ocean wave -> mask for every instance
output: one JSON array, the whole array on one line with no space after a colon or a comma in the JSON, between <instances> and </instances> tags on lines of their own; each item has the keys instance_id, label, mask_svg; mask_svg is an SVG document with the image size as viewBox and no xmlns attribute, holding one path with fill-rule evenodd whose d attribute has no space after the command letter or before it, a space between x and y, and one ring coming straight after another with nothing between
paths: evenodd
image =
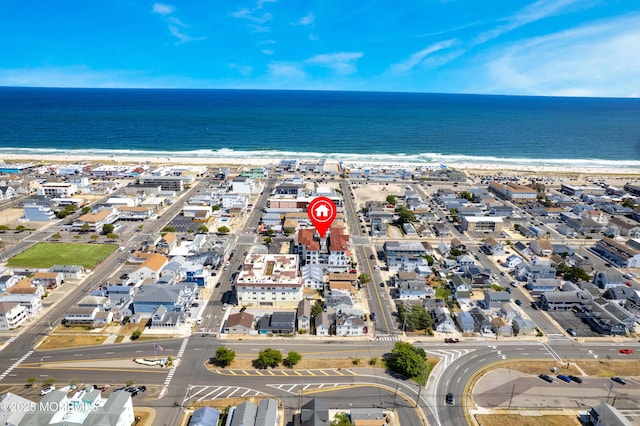
<instances>
[{"instance_id":1,"label":"ocean wave","mask_svg":"<svg viewBox=\"0 0 640 426\"><path fill-rule=\"evenodd\" d=\"M490 156L477 156L431 153L409 154L361 154L337 152L332 153L287 151L275 150L258 150L246 151L223 148L215 150L199 150L177 151L123 149L114 150L98 149L89 150L85 149L77 150L46 148L0 148L0 155L29 156L80 156L89 157L94 156L114 158L123 157L159 158L183 159L193 158L217 160L232 159L243 159L278 160L287 159L332 160L344 163L396 163L400 164L415 163L427 166L438 166L442 164L454 167L461 164L467 165L508 166L533 167L602 168L625 169L640 169L640 160L627 160L623 161L596 159L545 159L521 157L513 158Z\"/></svg>"}]
</instances>

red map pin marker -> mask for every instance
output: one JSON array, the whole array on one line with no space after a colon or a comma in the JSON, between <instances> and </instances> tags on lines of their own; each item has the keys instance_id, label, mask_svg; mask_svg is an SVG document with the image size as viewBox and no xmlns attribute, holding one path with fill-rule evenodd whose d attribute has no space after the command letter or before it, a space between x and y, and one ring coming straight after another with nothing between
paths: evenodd
<instances>
[{"instance_id":1,"label":"red map pin marker","mask_svg":"<svg viewBox=\"0 0 640 426\"><path fill-rule=\"evenodd\" d=\"M321 238L323 238L335 218L337 213L337 209L333 201L326 197L315 197L309 204L307 210L308 216L318 232Z\"/></svg>"}]
</instances>

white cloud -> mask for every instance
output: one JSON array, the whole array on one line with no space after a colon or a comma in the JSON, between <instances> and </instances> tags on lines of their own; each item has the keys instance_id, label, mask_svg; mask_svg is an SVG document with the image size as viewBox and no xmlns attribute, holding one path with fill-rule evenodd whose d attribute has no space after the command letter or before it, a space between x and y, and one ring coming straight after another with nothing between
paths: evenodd
<instances>
[{"instance_id":1,"label":"white cloud","mask_svg":"<svg viewBox=\"0 0 640 426\"><path fill-rule=\"evenodd\" d=\"M175 10L175 7L174 7L170 5L159 3L155 3L152 8L152 13L154 13L162 15L168 15L172 14Z\"/></svg>"},{"instance_id":2,"label":"white cloud","mask_svg":"<svg viewBox=\"0 0 640 426\"><path fill-rule=\"evenodd\" d=\"M204 37L193 37L180 30L178 27L184 28L188 28L188 25L175 16L171 16L175 11L174 7L170 5L159 3L155 3L152 8L152 13L162 15L165 21L167 22L169 31L172 35L178 39L177 45L192 41L204 40Z\"/></svg>"},{"instance_id":3,"label":"white cloud","mask_svg":"<svg viewBox=\"0 0 640 426\"><path fill-rule=\"evenodd\" d=\"M484 65L487 80L483 82L482 92L530 94L535 95L570 96L601 96L632 97L636 95L640 84L640 49L640 14L583 26L578 28L522 41L511 45L508 49L489 53L490 59Z\"/></svg>"},{"instance_id":4,"label":"white cloud","mask_svg":"<svg viewBox=\"0 0 640 426\"><path fill-rule=\"evenodd\" d=\"M313 24L315 20L315 16L314 16L313 12L309 12L307 15L299 19L297 22L298 25L305 26Z\"/></svg>"},{"instance_id":5,"label":"white cloud","mask_svg":"<svg viewBox=\"0 0 640 426\"><path fill-rule=\"evenodd\" d=\"M355 61L356 61L363 56L363 52L338 52L340 53L324 54L320 54L306 60L305 63L311 65L326 67L331 69L340 74L350 74L356 71Z\"/></svg>"},{"instance_id":6,"label":"white cloud","mask_svg":"<svg viewBox=\"0 0 640 426\"><path fill-rule=\"evenodd\" d=\"M235 63L230 63L228 67L236 71L241 75L244 77L247 77L251 75L254 69L250 66L237 64Z\"/></svg>"},{"instance_id":7,"label":"white cloud","mask_svg":"<svg viewBox=\"0 0 640 426\"><path fill-rule=\"evenodd\" d=\"M515 14L505 19L507 23L485 32L477 36L472 44L482 44L503 34L533 22L558 14L568 7L582 0L539 0L521 9Z\"/></svg>"},{"instance_id":8,"label":"white cloud","mask_svg":"<svg viewBox=\"0 0 640 426\"><path fill-rule=\"evenodd\" d=\"M271 49L262 49L261 52L266 55L273 55L274 51Z\"/></svg>"},{"instance_id":9,"label":"white cloud","mask_svg":"<svg viewBox=\"0 0 640 426\"><path fill-rule=\"evenodd\" d=\"M457 42L455 39L451 39L435 43L413 54L402 62L391 65L391 70L398 73L404 73L410 71L418 65L422 63L431 55L435 53L454 46Z\"/></svg>"},{"instance_id":10,"label":"white cloud","mask_svg":"<svg viewBox=\"0 0 640 426\"><path fill-rule=\"evenodd\" d=\"M306 73L297 64L287 63L279 63L275 62L268 65L269 73L271 76L280 79L284 78L290 80L302 80L306 78Z\"/></svg>"}]
</instances>

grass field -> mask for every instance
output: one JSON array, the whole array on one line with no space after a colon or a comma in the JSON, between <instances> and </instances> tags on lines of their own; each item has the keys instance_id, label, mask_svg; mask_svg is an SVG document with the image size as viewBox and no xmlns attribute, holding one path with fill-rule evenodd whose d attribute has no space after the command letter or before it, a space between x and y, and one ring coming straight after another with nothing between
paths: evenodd
<instances>
[{"instance_id":1,"label":"grass field","mask_svg":"<svg viewBox=\"0 0 640 426\"><path fill-rule=\"evenodd\" d=\"M34 246L10 259L6 264L11 267L38 268L49 268L55 265L80 265L89 269L93 268L111 253L118 249L118 245L112 244L85 244L63 243L39 243Z\"/></svg>"}]
</instances>

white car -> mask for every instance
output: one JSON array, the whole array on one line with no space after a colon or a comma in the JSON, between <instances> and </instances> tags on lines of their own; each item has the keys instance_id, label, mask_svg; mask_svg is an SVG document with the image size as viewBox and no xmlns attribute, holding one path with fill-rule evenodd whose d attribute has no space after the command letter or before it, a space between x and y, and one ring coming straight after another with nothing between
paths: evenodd
<instances>
[{"instance_id":1,"label":"white car","mask_svg":"<svg viewBox=\"0 0 640 426\"><path fill-rule=\"evenodd\" d=\"M43 388L40 392L40 396L43 396L55 390L55 386L49 386L45 388Z\"/></svg>"}]
</instances>

